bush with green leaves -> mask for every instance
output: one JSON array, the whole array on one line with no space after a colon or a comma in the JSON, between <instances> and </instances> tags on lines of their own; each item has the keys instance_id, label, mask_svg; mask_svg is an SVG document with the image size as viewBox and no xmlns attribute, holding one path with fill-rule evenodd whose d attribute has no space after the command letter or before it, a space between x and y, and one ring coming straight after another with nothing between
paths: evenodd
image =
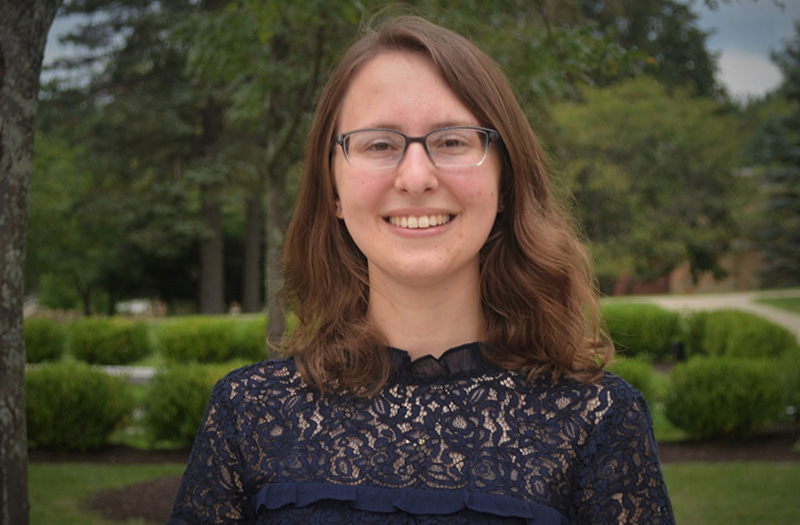
<instances>
[{"instance_id":1,"label":"bush with green leaves","mask_svg":"<svg viewBox=\"0 0 800 525\"><path fill-rule=\"evenodd\" d=\"M266 359L267 355L266 334L266 319L262 316L252 317L241 318L234 323L234 332L231 343L232 347L231 353L234 358L246 359L250 361L260 361Z\"/></svg>"},{"instance_id":2,"label":"bush with green leaves","mask_svg":"<svg viewBox=\"0 0 800 525\"><path fill-rule=\"evenodd\" d=\"M157 372L149 383L149 389L145 401L145 412L144 423L150 436L154 441L165 442L177 447L186 448L190 447L202 420L214 384L232 370L244 365L244 362L230 362L225 364L174 364Z\"/></svg>"},{"instance_id":3,"label":"bush with green leaves","mask_svg":"<svg viewBox=\"0 0 800 525\"><path fill-rule=\"evenodd\" d=\"M689 325L692 333L691 338L694 348L693 352L711 356L750 357L755 358L776 358L798 346L798 341L794 334L787 329L753 313L730 309L691 313L689 317Z\"/></svg>"},{"instance_id":4,"label":"bush with green leaves","mask_svg":"<svg viewBox=\"0 0 800 525\"><path fill-rule=\"evenodd\" d=\"M108 444L111 433L122 426L129 418L133 405L126 378L111 376L84 363L60 363L42 364L25 372L27 426L29 443L32 448L65 451L86 451L98 449Z\"/></svg>"},{"instance_id":5,"label":"bush with green leaves","mask_svg":"<svg viewBox=\"0 0 800 525\"><path fill-rule=\"evenodd\" d=\"M143 358L152 352L152 344L150 340L146 323L129 319L112 317L114 318L87 318L76 321L69 325L69 350L74 357L91 364L120 365L129 364Z\"/></svg>"},{"instance_id":6,"label":"bush with green leaves","mask_svg":"<svg viewBox=\"0 0 800 525\"><path fill-rule=\"evenodd\" d=\"M671 350L674 344L685 341L689 330L679 314L651 304L619 303L611 303L602 305L602 314L609 334L618 352L626 357L635 357L659 361L669 361L674 360Z\"/></svg>"},{"instance_id":7,"label":"bush with green leaves","mask_svg":"<svg viewBox=\"0 0 800 525\"><path fill-rule=\"evenodd\" d=\"M55 320L46 318L34 318L24 320L24 332L26 355L26 359L28 363L39 363L45 361L55 361L60 360L64 352L66 345L66 331L63 324Z\"/></svg>"},{"instance_id":8,"label":"bush with green leaves","mask_svg":"<svg viewBox=\"0 0 800 525\"><path fill-rule=\"evenodd\" d=\"M696 357L687 362L676 365L671 371L669 377L669 386L665 401L665 414L671 423L696 438L715 438L738 439L746 438L782 417L784 396L781 383L777 380L778 370L775 361L725 357Z\"/></svg>"},{"instance_id":9,"label":"bush with green leaves","mask_svg":"<svg viewBox=\"0 0 800 525\"><path fill-rule=\"evenodd\" d=\"M650 363L634 358L629 359L621 358L617 358L608 366L609 371L619 376L640 391L647 400L649 405L653 406L657 400L657 388L654 369Z\"/></svg>"},{"instance_id":10,"label":"bush with green leaves","mask_svg":"<svg viewBox=\"0 0 800 525\"><path fill-rule=\"evenodd\" d=\"M160 350L168 361L184 363L196 362L203 363L221 363L237 358L247 359L253 361L263 360L266 355L266 345L265 341L266 323L263 317L251 318L224 316L188 316L171 320L162 324L159 334Z\"/></svg>"}]
</instances>

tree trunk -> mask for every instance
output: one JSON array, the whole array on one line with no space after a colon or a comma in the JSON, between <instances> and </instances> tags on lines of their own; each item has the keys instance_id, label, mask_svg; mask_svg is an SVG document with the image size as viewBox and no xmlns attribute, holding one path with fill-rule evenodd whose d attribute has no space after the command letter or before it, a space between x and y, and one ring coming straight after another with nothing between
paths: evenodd
<instances>
[{"instance_id":1,"label":"tree trunk","mask_svg":"<svg viewBox=\"0 0 800 525\"><path fill-rule=\"evenodd\" d=\"M201 248L201 260L200 309L201 313L215 314L225 312L224 285L224 241L222 208L219 196L221 189L220 183L212 181L205 181L201 187L201 201L203 220L210 236L203 241ZM213 97L209 96L207 105L203 113L203 154L209 156L219 141L222 134L223 124L223 110Z\"/></svg>"},{"instance_id":2,"label":"tree trunk","mask_svg":"<svg viewBox=\"0 0 800 525\"><path fill-rule=\"evenodd\" d=\"M205 224L209 231L209 238L203 241L201 249L201 295L200 307L201 313L212 314L225 312L224 303L224 255L223 222L222 211L217 192L207 186L202 188L202 211Z\"/></svg>"},{"instance_id":3,"label":"tree trunk","mask_svg":"<svg viewBox=\"0 0 800 525\"><path fill-rule=\"evenodd\" d=\"M0 0L0 525L28 525L29 509L27 483L27 433L24 384L25 354L23 328L23 310L25 243L35 130L35 123L39 82L47 35L61 0Z\"/></svg>"},{"instance_id":4,"label":"tree trunk","mask_svg":"<svg viewBox=\"0 0 800 525\"><path fill-rule=\"evenodd\" d=\"M262 231L261 223L262 207L262 197L258 191L256 195L248 199L246 205L246 213L244 259L244 274L242 296L242 312L257 312L261 310L261 292L262 284L260 278L261 235Z\"/></svg>"},{"instance_id":5,"label":"tree trunk","mask_svg":"<svg viewBox=\"0 0 800 525\"><path fill-rule=\"evenodd\" d=\"M284 275L282 265L282 255L284 235L284 229L286 221L284 200L286 195L284 168L283 163L277 162L267 177L267 189L269 201L266 224L267 239L266 248L266 283L268 316L267 339L270 345L277 345L281 340L284 330L284 312L278 300L278 294L284 283Z\"/></svg>"}]
</instances>

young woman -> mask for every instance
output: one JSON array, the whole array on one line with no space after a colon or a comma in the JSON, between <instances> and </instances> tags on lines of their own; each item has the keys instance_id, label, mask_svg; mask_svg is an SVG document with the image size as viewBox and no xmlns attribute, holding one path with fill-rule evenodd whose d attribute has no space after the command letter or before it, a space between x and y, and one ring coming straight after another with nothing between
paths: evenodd
<instances>
[{"instance_id":1,"label":"young woman","mask_svg":"<svg viewBox=\"0 0 800 525\"><path fill-rule=\"evenodd\" d=\"M504 76L489 58L464 38L417 18L398 18L365 35L349 50L331 76L315 115L298 203L286 238L285 263L288 296L300 322L285 346L289 359L256 364L231 373L216 386L196 441L170 523L530 523L673 523L672 511L660 471L647 403L636 390L601 368L611 355L597 328L598 308L586 255L552 197L539 146Z\"/></svg>"}]
</instances>

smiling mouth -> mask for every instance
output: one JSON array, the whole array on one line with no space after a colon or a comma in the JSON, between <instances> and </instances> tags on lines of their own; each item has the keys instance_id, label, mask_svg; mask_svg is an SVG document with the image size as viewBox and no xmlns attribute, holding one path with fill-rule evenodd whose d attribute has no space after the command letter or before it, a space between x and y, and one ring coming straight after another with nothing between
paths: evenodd
<instances>
[{"instance_id":1,"label":"smiling mouth","mask_svg":"<svg viewBox=\"0 0 800 525\"><path fill-rule=\"evenodd\" d=\"M448 223L452 218L452 216L447 214L436 214L438 215L416 216L396 216L388 217L387 221L391 224L398 227L410 229L421 229L444 225Z\"/></svg>"}]
</instances>

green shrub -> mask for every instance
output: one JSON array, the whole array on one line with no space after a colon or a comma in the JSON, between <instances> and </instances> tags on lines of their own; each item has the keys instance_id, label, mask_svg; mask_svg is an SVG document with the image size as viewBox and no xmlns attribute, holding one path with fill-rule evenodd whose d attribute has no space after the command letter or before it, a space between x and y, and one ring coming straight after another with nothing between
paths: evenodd
<instances>
[{"instance_id":1,"label":"green shrub","mask_svg":"<svg viewBox=\"0 0 800 525\"><path fill-rule=\"evenodd\" d=\"M161 352L168 361L184 363L196 362L203 363L219 363L239 358L255 361L263 360L266 355L266 323L263 317L250 318L223 316L186 316L163 323L159 332L159 341Z\"/></svg>"},{"instance_id":2,"label":"green shrub","mask_svg":"<svg viewBox=\"0 0 800 525\"><path fill-rule=\"evenodd\" d=\"M229 361L233 353L232 341L234 332L232 323L228 318L213 317L189 316L175 319L163 324L160 334L160 347L162 353L168 361L184 363L197 362L205 363Z\"/></svg>"},{"instance_id":3,"label":"green shrub","mask_svg":"<svg viewBox=\"0 0 800 525\"><path fill-rule=\"evenodd\" d=\"M674 360L670 351L673 344L685 341L688 331L679 314L651 304L612 303L603 305L602 311L605 324L617 350L625 357L636 357L660 361L667 361Z\"/></svg>"},{"instance_id":4,"label":"green shrub","mask_svg":"<svg viewBox=\"0 0 800 525\"><path fill-rule=\"evenodd\" d=\"M81 363L49 363L27 370L25 376L27 425L29 442L32 448L56 450L86 451L100 448L108 443L109 435L126 421L130 414L132 405L128 390L127 380L123 377L114 377Z\"/></svg>"},{"instance_id":5,"label":"green shrub","mask_svg":"<svg viewBox=\"0 0 800 525\"><path fill-rule=\"evenodd\" d=\"M798 346L797 338L788 330L755 314L736 310L725 309L708 312L699 312L691 314L689 323L692 333L691 339L694 343L695 351L703 355L718 356L764 358L774 358Z\"/></svg>"},{"instance_id":6,"label":"green shrub","mask_svg":"<svg viewBox=\"0 0 800 525\"><path fill-rule=\"evenodd\" d=\"M644 396L650 406L654 405L657 399L657 387L655 379L655 375L651 364L647 362L637 359L623 359L615 359L609 367L609 370L623 379L639 390Z\"/></svg>"},{"instance_id":7,"label":"green shrub","mask_svg":"<svg viewBox=\"0 0 800 525\"><path fill-rule=\"evenodd\" d=\"M713 438L720 437L732 439L745 438L778 419L782 411L783 395L780 382L776 380L776 364L770 361L724 357L697 357L686 363L677 364L670 372L668 392L665 401L665 413L670 422L690 435L699 438Z\"/></svg>"},{"instance_id":8,"label":"green shrub","mask_svg":"<svg viewBox=\"0 0 800 525\"><path fill-rule=\"evenodd\" d=\"M143 322L120 318L86 318L72 323L69 327L69 349L74 357L92 364L119 365L128 364L138 360L151 353L152 347L146 326Z\"/></svg>"},{"instance_id":9,"label":"green shrub","mask_svg":"<svg viewBox=\"0 0 800 525\"><path fill-rule=\"evenodd\" d=\"M36 318L24 320L24 331L26 355L26 359L28 363L37 363L45 361L56 361L62 358L66 344L66 331L61 323L51 319L43 318Z\"/></svg>"},{"instance_id":10,"label":"green shrub","mask_svg":"<svg viewBox=\"0 0 800 525\"><path fill-rule=\"evenodd\" d=\"M210 365L194 363L170 366L157 372L149 383L149 391L145 400L145 412L144 423L151 438L156 441L166 441L176 446L184 448L190 447L203 417L214 384L232 370L244 365L244 361Z\"/></svg>"},{"instance_id":11,"label":"green shrub","mask_svg":"<svg viewBox=\"0 0 800 525\"><path fill-rule=\"evenodd\" d=\"M266 359L267 354L266 337L266 319L262 316L252 318L240 318L234 322L234 331L231 342L231 355L235 358L245 359L251 361L260 361Z\"/></svg>"}]
</instances>

